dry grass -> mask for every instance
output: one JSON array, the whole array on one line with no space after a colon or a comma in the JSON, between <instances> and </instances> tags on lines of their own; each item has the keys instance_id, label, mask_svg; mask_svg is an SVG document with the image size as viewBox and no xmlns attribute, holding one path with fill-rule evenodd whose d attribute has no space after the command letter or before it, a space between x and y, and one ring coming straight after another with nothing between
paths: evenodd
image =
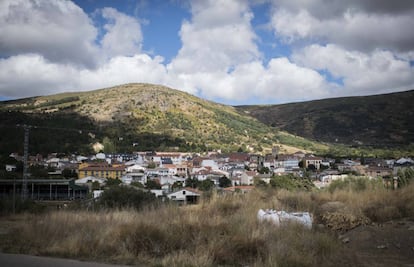
<instances>
[{"instance_id":1,"label":"dry grass","mask_svg":"<svg viewBox=\"0 0 414 267\"><path fill-rule=\"evenodd\" d=\"M256 217L257 209L263 208L283 209L289 211L309 211L314 214L316 223L322 223L335 230L344 231L370 221L379 222L404 216L414 216L414 185L397 191L387 191L380 188L356 192L344 190L329 192L254 191L246 195L214 195L195 206L179 207L172 205L151 210L137 211L102 211L97 213L81 211L67 211L53 212L41 215L25 215L26 223L16 231L8 236L14 245L8 251L131 264L142 264L150 266L319 266L338 265L337 260L342 257L343 248L335 233L328 228L307 230L299 225L286 225L278 228L266 223L258 223ZM334 203L328 209L326 203Z\"/></svg>"}]
</instances>

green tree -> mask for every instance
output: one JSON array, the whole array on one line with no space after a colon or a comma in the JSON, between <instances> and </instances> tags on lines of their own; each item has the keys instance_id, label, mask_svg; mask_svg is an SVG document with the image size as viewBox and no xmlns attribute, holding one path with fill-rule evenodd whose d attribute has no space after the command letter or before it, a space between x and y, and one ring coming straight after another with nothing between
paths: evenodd
<instances>
[{"instance_id":1,"label":"green tree","mask_svg":"<svg viewBox=\"0 0 414 267\"><path fill-rule=\"evenodd\" d=\"M149 161L147 168L150 169L155 169L156 167L156 163L151 161L150 163Z\"/></svg>"},{"instance_id":2,"label":"green tree","mask_svg":"<svg viewBox=\"0 0 414 267\"><path fill-rule=\"evenodd\" d=\"M29 167L29 171L31 175L31 177L36 178L48 178L48 170L42 166L40 165L34 165Z\"/></svg>"},{"instance_id":3,"label":"green tree","mask_svg":"<svg viewBox=\"0 0 414 267\"><path fill-rule=\"evenodd\" d=\"M161 189L161 185L155 180L149 179L146 184L146 188L149 189Z\"/></svg>"},{"instance_id":4,"label":"green tree","mask_svg":"<svg viewBox=\"0 0 414 267\"><path fill-rule=\"evenodd\" d=\"M104 137L102 142L104 147L104 153L114 153L116 152L116 148L115 144L111 141L109 137Z\"/></svg>"},{"instance_id":5,"label":"green tree","mask_svg":"<svg viewBox=\"0 0 414 267\"><path fill-rule=\"evenodd\" d=\"M183 182L176 181L172 186L172 190L174 191L174 190L183 188Z\"/></svg>"},{"instance_id":6,"label":"green tree","mask_svg":"<svg viewBox=\"0 0 414 267\"><path fill-rule=\"evenodd\" d=\"M267 167L262 167L259 171L260 174L269 174L270 173L270 169Z\"/></svg>"},{"instance_id":7,"label":"green tree","mask_svg":"<svg viewBox=\"0 0 414 267\"><path fill-rule=\"evenodd\" d=\"M122 181L120 179L116 179L110 178L108 180L107 178L106 186L109 187L115 187L119 186L120 183L121 185Z\"/></svg>"},{"instance_id":8,"label":"green tree","mask_svg":"<svg viewBox=\"0 0 414 267\"><path fill-rule=\"evenodd\" d=\"M202 191L208 191L212 190L214 186L214 182L209 179L208 179L201 181L199 185L199 189Z\"/></svg>"},{"instance_id":9,"label":"green tree","mask_svg":"<svg viewBox=\"0 0 414 267\"><path fill-rule=\"evenodd\" d=\"M232 184L230 179L225 176L223 176L219 178L219 187L223 188L228 187L232 186L230 185Z\"/></svg>"},{"instance_id":10,"label":"green tree","mask_svg":"<svg viewBox=\"0 0 414 267\"><path fill-rule=\"evenodd\" d=\"M186 178L185 185L188 187L194 188L198 188L198 187L200 183L200 181L199 181L195 178L191 178L191 177L187 179Z\"/></svg>"},{"instance_id":11,"label":"green tree","mask_svg":"<svg viewBox=\"0 0 414 267\"><path fill-rule=\"evenodd\" d=\"M112 187L104 191L100 196L98 204L105 208L133 208L138 210L148 205L157 203L157 200L154 194L131 187L118 186L116 187Z\"/></svg>"},{"instance_id":12,"label":"green tree","mask_svg":"<svg viewBox=\"0 0 414 267\"><path fill-rule=\"evenodd\" d=\"M65 178L73 178L77 179L78 177L78 175L76 171L77 170L65 169L62 172L62 176Z\"/></svg>"}]
</instances>

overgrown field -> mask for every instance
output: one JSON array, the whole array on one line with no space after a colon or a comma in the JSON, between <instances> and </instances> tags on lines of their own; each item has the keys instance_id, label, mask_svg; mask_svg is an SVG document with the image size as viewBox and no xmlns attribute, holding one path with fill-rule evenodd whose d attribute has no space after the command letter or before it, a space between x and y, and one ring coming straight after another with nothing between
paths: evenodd
<instances>
[{"instance_id":1,"label":"overgrown field","mask_svg":"<svg viewBox=\"0 0 414 267\"><path fill-rule=\"evenodd\" d=\"M43 214L25 214L9 217L17 222L12 231L2 235L0 243L3 251L7 252L24 253L128 264L142 264L146 266L339 266L360 265L349 251L344 246L338 235L360 225L381 223L389 220L403 218L414 219L414 184L398 190L385 190L380 183L365 181L337 184L329 190L314 192L297 192L269 189L257 189L247 194L221 195L214 193L197 205L189 206L178 206L170 204L155 208L149 208L139 211L130 210L82 211L67 210L50 212ZM315 225L311 231L297 225L291 224L277 228L269 223L259 223L256 218L257 210L269 208L290 211L310 211L314 216Z\"/></svg>"}]
</instances>

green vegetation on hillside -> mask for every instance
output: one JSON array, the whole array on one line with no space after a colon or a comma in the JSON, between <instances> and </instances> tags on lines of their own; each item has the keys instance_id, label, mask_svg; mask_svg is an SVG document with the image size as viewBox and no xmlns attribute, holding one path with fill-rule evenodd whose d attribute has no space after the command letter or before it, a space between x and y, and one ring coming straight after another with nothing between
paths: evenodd
<instances>
[{"instance_id":1,"label":"green vegetation on hillside","mask_svg":"<svg viewBox=\"0 0 414 267\"><path fill-rule=\"evenodd\" d=\"M414 90L405 92L362 97L350 97L277 105L245 106L235 107L242 114L249 115L272 127L309 139L332 144L332 152L334 150L342 155L355 155L353 150L357 150L356 154L366 153L381 156L392 150L391 154L414 154L414 107Z\"/></svg>"},{"instance_id":2,"label":"green vegetation on hillside","mask_svg":"<svg viewBox=\"0 0 414 267\"><path fill-rule=\"evenodd\" d=\"M66 152L89 152L92 144L98 142L103 143L105 147L104 152L129 152L136 150L194 151L199 152L210 150L235 151L241 149L247 151L263 151L279 143L293 146L297 145L299 149L317 150L319 145L301 138L299 142L293 142L289 135L279 132L248 116L239 114L235 108L203 100L186 93L161 86L146 84L129 84L120 86L88 92L63 94L10 101L0 103L1 126L8 134L0 139L0 145L5 153L22 151L23 132L15 124L23 124L39 126L32 131L30 147L31 153Z\"/></svg>"}]
</instances>

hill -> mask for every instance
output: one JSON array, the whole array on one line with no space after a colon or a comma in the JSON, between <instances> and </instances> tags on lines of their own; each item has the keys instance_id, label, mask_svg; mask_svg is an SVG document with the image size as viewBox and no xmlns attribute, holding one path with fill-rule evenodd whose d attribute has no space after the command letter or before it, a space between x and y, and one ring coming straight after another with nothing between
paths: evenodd
<instances>
[{"instance_id":1,"label":"hill","mask_svg":"<svg viewBox=\"0 0 414 267\"><path fill-rule=\"evenodd\" d=\"M31 131L30 148L32 154L38 152L88 152L94 142L103 143L105 152L130 152L134 150L161 150L202 151L216 149L224 151L261 151L277 144L298 145L298 149L322 150L326 147L283 132L277 131L253 118L240 113L233 107L210 102L180 91L158 85L144 84L129 84L87 92L61 94L0 102L0 126L4 133L0 138L0 150L8 152L22 151L23 129L15 126L18 124L36 125Z\"/></svg>"},{"instance_id":2,"label":"hill","mask_svg":"<svg viewBox=\"0 0 414 267\"><path fill-rule=\"evenodd\" d=\"M399 148L409 146L414 147L414 90L405 92L361 97L348 97L278 105L244 106L235 107L240 113L249 115L268 125L309 139L332 143L337 143L356 146L368 146L382 148Z\"/></svg>"}]
</instances>

